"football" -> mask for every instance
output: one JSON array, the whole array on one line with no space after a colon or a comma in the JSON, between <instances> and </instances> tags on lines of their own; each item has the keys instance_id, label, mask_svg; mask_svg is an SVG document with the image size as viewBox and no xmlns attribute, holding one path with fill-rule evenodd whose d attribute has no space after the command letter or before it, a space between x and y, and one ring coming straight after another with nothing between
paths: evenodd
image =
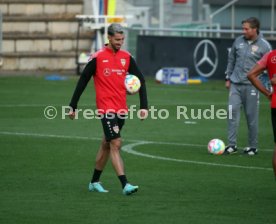
<instances>
[{"instance_id":1,"label":"football","mask_svg":"<svg viewBox=\"0 0 276 224\"><path fill-rule=\"evenodd\" d=\"M141 86L141 85L140 81L138 77L134 75L130 75L130 74L126 76L125 81L125 87L128 94L132 95L138 92Z\"/></svg>"},{"instance_id":2,"label":"football","mask_svg":"<svg viewBox=\"0 0 276 224\"><path fill-rule=\"evenodd\" d=\"M223 154L223 153L225 149L225 145L223 141L219 139L213 139L209 141L208 146L208 152L212 154L219 155Z\"/></svg>"}]
</instances>

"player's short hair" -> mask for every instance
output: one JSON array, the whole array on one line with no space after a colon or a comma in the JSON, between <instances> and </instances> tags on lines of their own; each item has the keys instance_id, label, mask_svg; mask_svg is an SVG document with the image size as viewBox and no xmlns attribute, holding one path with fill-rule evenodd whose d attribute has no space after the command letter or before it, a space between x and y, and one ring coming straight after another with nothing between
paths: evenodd
<instances>
[{"instance_id":1,"label":"player's short hair","mask_svg":"<svg viewBox=\"0 0 276 224\"><path fill-rule=\"evenodd\" d=\"M123 26L117 23L113 23L109 25L108 28L108 35L113 36L116 34L114 33L118 33L123 34L124 32L124 28L122 27Z\"/></svg>"},{"instance_id":2,"label":"player's short hair","mask_svg":"<svg viewBox=\"0 0 276 224\"><path fill-rule=\"evenodd\" d=\"M251 28L256 28L257 32L257 34L259 34L260 24L259 20L255 17L252 17L248 18L242 21L242 24L247 23L249 23Z\"/></svg>"}]
</instances>

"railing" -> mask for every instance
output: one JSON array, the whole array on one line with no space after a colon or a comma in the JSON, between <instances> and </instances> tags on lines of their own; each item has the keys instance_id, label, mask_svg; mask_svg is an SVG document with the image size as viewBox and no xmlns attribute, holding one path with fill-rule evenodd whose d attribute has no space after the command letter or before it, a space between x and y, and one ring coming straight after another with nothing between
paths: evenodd
<instances>
[{"instance_id":1,"label":"railing","mask_svg":"<svg viewBox=\"0 0 276 224\"><path fill-rule=\"evenodd\" d=\"M187 36L184 34L188 33L192 33L196 34L192 36L197 37L203 37L201 36L208 37L220 37L231 38L233 34L236 35L240 35L242 34L242 30L222 29L221 30L217 24L215 30L214 28L210 29L206 28L200 29L202 28L165 28L160 30L159 28L135 28L137 27L132 28L128 28L129 32L131 32L131 30L138 31L140 35L154 35L161 36L159 31L162 31L162 35L169 36ZM266 30L261 30L262 35L268 39L276 39L276 31ZM187 35L190 36L192 35Z\"/></svg>"},{"instance_id":2,"label":"railing","mask_svg":"<svg viewBox=\"0 0 276 224\"><path fill-rule=\"evenodd\" d=\"M211 27L213 22L213 18L218 14L222 12L231 6L231 29L234 30L235 20L235 9L234 4L239 1L237 0L232 0L232 1L228 3L222 7L211 14L209 15L209 19L210 27ZM234 33L231 34L232 38L234 37Z\"/></svg>"}]
</instances>

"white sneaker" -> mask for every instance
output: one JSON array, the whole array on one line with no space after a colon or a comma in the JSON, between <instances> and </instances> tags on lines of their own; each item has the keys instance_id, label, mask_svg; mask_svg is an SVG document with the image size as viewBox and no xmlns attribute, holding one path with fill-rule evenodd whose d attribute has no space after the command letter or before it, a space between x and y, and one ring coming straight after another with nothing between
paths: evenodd
<instances>
[{"instance_id":1,"label":"white sneaker","mask_svg":"<svg viewBox=\"0 0 276 224\"><path fill-rule=\"evenodd\" d=\"M237 152L237 146L233 146L229 145L225 148L225 150L223 154L227 155L232 154L238 153Z\"/></svg>"},{"instance_id":2,"label":"white sneaker","mask_svg":"<svg viewBox=\"0 0 276 224\"><path fill-rule=\"evenodd\" d=\"M244 149L244 154L246 154L252 156L257 154L258 152L257 148L253 148L247 147L245 148Z\"/></svg>"}]
</instances>

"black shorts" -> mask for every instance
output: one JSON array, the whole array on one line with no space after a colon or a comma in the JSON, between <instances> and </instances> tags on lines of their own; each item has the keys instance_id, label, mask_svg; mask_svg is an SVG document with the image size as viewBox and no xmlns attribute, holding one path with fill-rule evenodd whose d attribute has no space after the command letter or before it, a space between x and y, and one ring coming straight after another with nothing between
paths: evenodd
<instances>
[{"instance_id":1,"label":"black shorts","mask_svg":"<svg viewBox=\"0 0 276 224\"><path fill-rule=\"evenodd\" d=\"M101 117L101 120L105 137L106 141L109 142L114 139L122 137L120 135L120 133L125 122L125 115L119 115L112 113L107 113L109 114L104 114L102 119Z\"/></svg>"},{"instance_id":2,"label":"black shorts","mask_svg":"<svg viewBox=\"0 0 276 224\"><path fill-rule=\"evenodd\" d=\"M274 140L275 144L276 142L276 108L271 108L271 118L273 130Z\"/></svg>"}]
</instances>

